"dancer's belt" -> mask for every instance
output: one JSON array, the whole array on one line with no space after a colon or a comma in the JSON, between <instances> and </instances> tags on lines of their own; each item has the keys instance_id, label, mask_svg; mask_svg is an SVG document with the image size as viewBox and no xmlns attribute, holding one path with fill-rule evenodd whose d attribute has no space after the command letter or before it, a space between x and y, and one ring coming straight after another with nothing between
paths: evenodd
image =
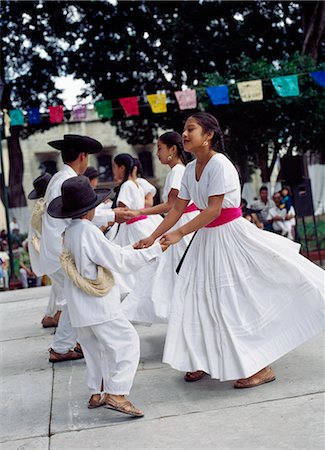
<instances>
[{"instance_id":1,"label":"dancer's belt","mask_svg":"<svg viewBox=\"0 0 325 450\"><path fill-rule=\"evenodd\" d=\"M133 218L127 221L126 222L127 226L128 225L138 221L147 219L148 216L146 215L140 215L138 216Z\"/></svg>"},{"instance_id":2,"label":"dancer's belt","mask_svg":"<svg viewBox=\"0 0 325 450\"><path fill-rule=\"evenodd\" d=\"M242 216L242 210L239 206L238 208L225 208L221 209L221 212L219 216L207 225L206 224L205 228L210 228L217 227L232 221Z\"/></svg>"},{"instance_id":3,"label":"dancer's belt","mask_svg":"<svg viewBox=\"0 0 325 450\"><path fill-rule=\"evenodd\" d=\"M191 204L187 206L183 214L193 212L198 210L197 206L193 203L191 203Z\"/></svg>"}]
</instances>

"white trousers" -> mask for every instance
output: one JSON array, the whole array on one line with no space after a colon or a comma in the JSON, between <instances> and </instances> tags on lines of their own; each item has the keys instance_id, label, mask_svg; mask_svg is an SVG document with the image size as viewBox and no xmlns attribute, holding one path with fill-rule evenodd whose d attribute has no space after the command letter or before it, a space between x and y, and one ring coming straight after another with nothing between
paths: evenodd
<instances>
[{"instance_id":1,"label":"white trousers","mask_svg":"<svg viewBox=\"0 0 325 450\"><path fill-rule=\"evenodd\" d=\"M59 293L62 293L60 306L61 313L58 325L52 342L51 347L55 352L63 354L74 348L76 343L77 333L76 329L72 327L66 302L63 296L64 279L64 275L62 269L50 275L51 279Z\"/></svg>"},{"instance_id":2,"label":"white trousers","mask_svg":"<svg viewBox=\"0 0 325 450\"><path fill-rule=\"evenodd\" d=\"M139 336L134 328L122 314L119 318L100 324L87 327L82 327L78 328L78 340L82 347L86 363L87 371L87 384L91 394L101 393L101 383L103 378L105 392L115 395L128 395L132 386L135 374L138 366L140 354Z\"/></svg>"},{"instance_id":3,"label":"white trousers","mask_svg":"<svg viewBox=\"0 0 325 450\"><path fill-rule=\"evenodd\" d=\"M63 272L58 271L62 273L57 273L57 275L53 274L49 276L52 286L51 285L50 295L46 310L44 315L47 316L54 317L55 313L59 310L61 310L62 304L66 303L65 302L63 291L64 277L62 281Z\"/></svg>"}]
</instances>

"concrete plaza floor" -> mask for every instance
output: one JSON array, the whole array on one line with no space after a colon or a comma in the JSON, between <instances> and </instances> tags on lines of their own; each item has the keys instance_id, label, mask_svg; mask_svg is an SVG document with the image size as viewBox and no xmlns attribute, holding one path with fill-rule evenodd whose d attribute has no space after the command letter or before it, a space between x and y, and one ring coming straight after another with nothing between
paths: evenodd
<instances>
[{"instance_id":1,"label":"concrete plaza floor","mask_svg":"<svg viewBox=\"0 0 325 450\"><path fill-rule=\"evenodd\" d=\"M0 391L0 450L18 450L128 449L324 449L324 336L319 336L273 364L277 377L275 382L254 389L238 390L232 389L232 382L221 383L207 377L196 383L185 383L180 373L161 363L166 326L137 327L141 340L141 360L130 399L146 412L144 419L135 419L104 408L87 410L88 393L85 381L85 364L83 360L54 364L49 364L47 350L51 341L53 329L42 329L40 321L48 299L49 287L38 288L0 293L1 386Z\"/></svg>"}]
</instances>

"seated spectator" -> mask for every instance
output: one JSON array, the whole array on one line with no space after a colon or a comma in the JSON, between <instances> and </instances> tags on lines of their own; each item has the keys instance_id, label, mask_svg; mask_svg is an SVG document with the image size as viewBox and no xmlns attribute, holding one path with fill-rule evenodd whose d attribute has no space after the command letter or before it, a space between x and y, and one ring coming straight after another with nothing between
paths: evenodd
<instances>
[{"instance_id":1,"label":"seated spectator","mask_svg":"<svg viewBox=\"0 0 325 450\"><path fill-rule=\"evenodd\" d=\"M292 205L292 199L290 189L288 186L283 186L281 193L282 198L281 201L281 206L280 204L281 209L284 208L286 209L287 213L289 212Z\"/></svg>"},{"instance_id":2,"label":"seated spectator","mask_svg":"<svg viewBox=\"0 0 325 450\"><path fill-rule=\"evenodd\" d=\"M20 262L20 279L23 288L29 288L28 279L33 280L35 280L35 285L37 286L41 286L42 281L42 277L37 277L35 273L33 271L30 263L30 259L28 251L28 240L23 241L23 250L20 255L19 264Z\"/></svg>"},{"instance_id":3,"label":"seated spectator","mask_svg":"<svg viewBox=\"0 0 325 450\"><path fill-rule=\"evenodd\" d=\"M290 209L287 213L286 208L281 208L281 203L282 197L281 192L276 192L273 196L273 201L274 199L275 206L269 210L269 214L268 219L272 222L273 230L278 233L294 241L295 236L294 229L296 224L295 217L295 211L292 205Z\"/></svg>"},{"instance_id":4,"label":"seated spectator","mask_svg":"<svg viewBox=\"0 0 325 450\"><path fill-rule=\"evenodd\" d=\"M0 243L0 288L9 289L9 277L8 273L9 263L9 257L7 253L5 251L2 243Z\"/></svg>"},{"instance_id":5,"label":"seated spectator","mask_svg":"<svg viewBox=\"0 0 325 450\"><path fill-rule=\"evenodd\" d=\"M243 216L246 219L255 224L258 228L263 229L264 227L263 223L258 219L257 214L257 213L261 211L259 210L252 209L247 207L247 203L246 199L242 198L241 201L241 205Z\"/></svg>"},{"instance_id":6,"label":"seated spectator","mask_svg":"<svg viewBox=\"0 0 325 450\"><path fill-rule=\"evenodd\" d=\"M270 199L268 197L268 189L265 185L260 188L259 195L260 193L260 199L257 200L252 203L251 208L256 211L257 216L259 221L262 222L265 230L272 231L272 224L268 219L269 210L274 206L274 202Z\"/></svg>"},{"instance_id":7,"label":"seated spectator","mask_svg":"<svg viewBox=\"0 0 325 450\"><path fill-rule=\"evenodd\" d=\"M21 238L19 224L18 226L17 220L14 216L12 219L12 220L9 225L10 231L12 238L12 242L17 242L20 247L21 244Z\"/></svg>"}]
</instances>

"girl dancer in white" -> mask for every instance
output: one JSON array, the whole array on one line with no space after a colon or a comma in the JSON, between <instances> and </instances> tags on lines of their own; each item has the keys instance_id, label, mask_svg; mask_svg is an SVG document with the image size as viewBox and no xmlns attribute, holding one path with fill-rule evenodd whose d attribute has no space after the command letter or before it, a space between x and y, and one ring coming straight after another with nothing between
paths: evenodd
<instances>
[{"instance_id":1,"label":"girl dancer in white","mask_svg":"<svg viewBox=\"0 0 325 450\"><path fill-rule=\"evenodd\" d=\"M122 181L117 191L113 204L113 209L115 206L122 207L127 207L131 209L143 209L145 205L145 196L142 188L137 182L137 172L133 157L128 154L119 154L114 158L113 167L114 178ZM148 219L148 215L141 214L118 226L116 234L112 239L116 244L123 246L132 245L152 232L162 220L161 216L154 222ZM131 292L135 285L136 279L134 274L125 276L122 291ZM150 264L140 270L144 272L150 271ZM138 272L136 276L138 277Z\"/></svg>"},{"instance_id":2,"label":"girl dancer in white","mask_svg":"<svg viewBox=\"0 0 325 450\"><path fill-rule=\"evenodd\" d=\"M187 381L197 381L207 372L213 378L224 380L238 379L233 386L237 388L248 388L275 380L275 375L268 365L321 332L324 327L324 271L299 254L299 245L283 237L259 229L240 216L240 184L236 169L225 155L216 151L222 142L222 134L216 117L204 112L197 112L187 119L183 134L184 148L197 158L186 167L179 196L174 207L158 228L150 237L138 243L138 248L148 247L161 235L161 242L171 245L180 241L184 235L197 231L181 268L174 293L165 346L163 361L182 371L191 371L186 374ZM198 216L177 230L165 234L179 219L191 198L202 211Z\"/></svg>"},{"instance_id":3,"label":"girl dancer in white","mask_svg":"<svg viewBox=\"0 0 325 450\"><path fill-rule=\"evenodd\" d=\"M178 244L170 247L156 263L156 267L152 266L152 273L142 280L137 277L137 283L134 289L123 302L122 308L129 320L150 324L166 322L169 316L171 299L177 275L176 269L190 241L192 234L188 234ZM150 215L165 214L169 212L173 206L177 198L180 188L182 179L187 161L184 152L181 135L176 132L167 132L160 136L158 143L157 155L161 163L169 166L171 170L167 176L164 187L162 197L163 203L143 210L132 211L135 217L143 214ZM197 215L198 211L195 205L191 203L180 218L175 226L176 229L185 224Z\"/></svg>"}]
</instances>

